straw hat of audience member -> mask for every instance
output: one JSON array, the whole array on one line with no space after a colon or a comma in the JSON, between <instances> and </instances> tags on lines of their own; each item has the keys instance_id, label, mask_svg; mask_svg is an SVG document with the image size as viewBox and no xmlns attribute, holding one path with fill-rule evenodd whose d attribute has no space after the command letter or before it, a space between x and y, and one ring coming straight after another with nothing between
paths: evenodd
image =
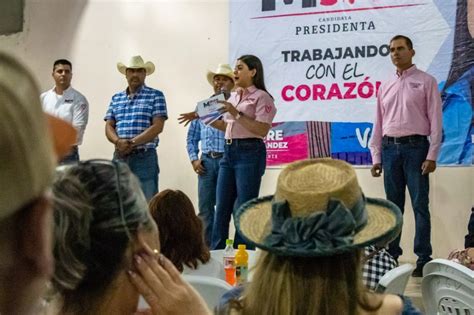
<instances>
[{"instance_id":1,"label":"straw hat of audience member","mask_svg":"<svg viewBox=\"0 0 474 315\"><path fill-rule=\"evenodd\" d=\"M289 164L279 175L275 195L253 199L240 207L236 213L236 226L245 239L260 248L281 256L329 256L369 245L392 240L401 232L402 216L397 206L386 200L365 197L358 183L355 171L351 165L343 161L330 159L312 159Z\"/></svg>"},{"instance_id":2,"label":"straw hat of audience member","mask_svg":"<svg viewBox=\"0 0 474 315\"><path fill-rule=\"evenodd\" d=\"M230 65L228 64L219 64L215 72L209 71L207 73L207 79L210 85L212 86L214 85L213 82L214 78L216 75L220 75L225 76L229 78L233 81L234 81L234 76L233 71Z\"/></svg>"},{"instance_id":3,"label":"straw hat of audience member","mask_svg":"<svg viewBox=\"0 0 474 315\"><path fill-rule=\"evenodd\" d=\"M52 182L56 160L65 156L70 150L76 139L76 130L72 125L60 119L43 113L39 98L39 90L35 80L27 68L13 57L0 52L0 186L0 220L11 215L45 192Z\"/></svg>"},{"instance_id":4,"label":"straw hat of audience member","mask_svg":"<svg viewBox=\"0 0 474 315\"><path fill-rule=\"evenodd\" d=\"M129 62L126 64L119 62L117 64L117 68L119 72L125 75L126 73L126 69L145 69L146 73L147 76L152 74L155 70L155 66L152 62L148 61L145 63L142 57L138 55L130 58Z\"/></svg>"}]
</instances>

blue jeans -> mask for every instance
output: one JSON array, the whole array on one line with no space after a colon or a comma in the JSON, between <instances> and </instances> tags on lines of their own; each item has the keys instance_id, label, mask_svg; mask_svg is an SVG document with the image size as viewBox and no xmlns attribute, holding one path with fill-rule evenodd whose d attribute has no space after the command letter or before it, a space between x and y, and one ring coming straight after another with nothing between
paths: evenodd
<instances>
[{"instance_id":1,"label":"blue jeans","mask_svg":"<svg viewBox=\"0 0 474 315\"><path fill-rule=\"evenodd\" d=\"M432 249L430 240L431 228L429 206L429 175L422 175L421 166L426 159L429 147L429 143L427 139L421 139L402 144L388 143L384 137L382 153L382 160L386 197L400 208L401 212L404 213L405 197L405 189L408 187L415 218L415 229L414 252L418 256L417 265L421 266L431 260ZM389 252L396 260L403 252L399 245L401 234L389 244Z\"/></svg>"},{"instance_id":2,"label":"blue jeans","mask_svg":"<svg viewBox=\"0 0 474 315\"><path fill-rule=\"evenodd\" d=\"M60 165L79 162L80 159L78 150L78 146L74 145L76 146L72 146L70 152L63 158L59 162Z\"/></svg>"},{"instance_id":3,"label":"blue jeans","mask_svg":"<svg viewBox=\"0 0 474 315\"><path fill-rule=\"evenodd\" d=\"M117 152L114 153L114 159L116 159L124 162L128 165L130 169L138 178L143 192L148 202L158 191L158 183L159 167L158 162L157 153L155 149L147 149L145 150L139 150L133 151L125 157L119 156Z\"/></svg>"},{"instance_id":4,"label":"blue jeans","mask_svg":"<svg viewBox=\"0 0 474 315\"><path fill-rule=\"evenodd\" d=\"M219 163L222 158L213 158L203 153L201 157L202 164L205 169L205 173L198 176L198 198L199 216L203 222L204 234L206 242L210 248L211 242L213 225L216 202L216 191L219 168Z\"/></svg>"},{"instance_id":5,"label":"blue jeans","mask_svg":"<svg viewBox=\"0 0 474 315\"><path fill-rule=\"evenodd\" d=\"M258 197L262 177L265 171L266 163L266 150L265 145L261 139L233 139L232 144L226 144L224 155L220 162L217 189L217 202L213 228L211 249L221 249L225 248L225 242L229 235L229 224L234 207L237 210L242 204L251 199ZM246 244L248 249L254 249L255 247L247 243L236 230L234 241L234 245L242 244Z\"/></svg>"}]
</instances>

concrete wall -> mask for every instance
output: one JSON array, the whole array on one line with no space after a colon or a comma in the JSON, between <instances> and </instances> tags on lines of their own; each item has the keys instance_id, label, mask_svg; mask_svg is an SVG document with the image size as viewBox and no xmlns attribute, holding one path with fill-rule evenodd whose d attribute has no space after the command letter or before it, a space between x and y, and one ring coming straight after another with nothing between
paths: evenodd
<instances>
[{"instance_id":1,"label":"concrete wall","mask_svg":"<svg viewBox=\"0 0 474 315\"><path fill-rule=\"evenodd\" d=\"M197 101L206 98L212 91L205 78L207 69L213 69L220 62L233 62L228 59L228 2L224 0L156 0L129 1L83 0L26 0L24 32L8 36L0 36L0 49L9 51L26 61L36 75L43 91L54 85L51 78L52 62L59 58L69 58L73 63L73 86L86 95L90 103L90 120L81 149L81 158L112 158L113 146L105 139L103 118L112 94L126 87L126 79L115 70L117 61L127 61L131 55L138 54L155 63L157 71L147 79L147 84L163 91L168 102L169 118L160 137L159 158L161 171L160 178L160 189L171 188L184 190L197 205L197 179L188 160L185 148L186 129L177 123L178 114L193 109ZM438 257L445 257L451 249L462 246L471 206L474 202L473 168L439 168L431 179L430 197L432 213L434 254ZM357 170L361 185L367 196L384 197L382 179L373 179L366 167ZM412 260L413 218L412 208L408 205L406 209L406 223L402 241L406 253L403 260ZM262 195L273 193L279 169L269 169L265 174L261 191Z\"/></svg>"},{"instance_id":2,"label":"concrete wall","mask_svg":"<svg viewBox=\"0 0 474 315\"><path fill-rule=\"evenodd\" d=\"M24 0L2 0L0 3L0 35L7 35L23 31L23 26L24 18L23 20L24 4Z\"/></svg>"}]
</instances>

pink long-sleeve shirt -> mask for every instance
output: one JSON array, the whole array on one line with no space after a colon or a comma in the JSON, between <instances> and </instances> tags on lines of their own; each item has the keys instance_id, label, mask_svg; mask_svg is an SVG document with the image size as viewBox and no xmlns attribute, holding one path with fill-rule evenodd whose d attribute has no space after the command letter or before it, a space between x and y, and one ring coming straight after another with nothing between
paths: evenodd
<instances>
[{"instance_id":1,"label":"pink long-sleeve shirt","mask_svg":"<svg viewBox=\"0 0 474 315\"><path fill-rule=\"evenodd\" d=\"M434 77L418 69L414 65L408 69L403 71L401 75L397 72L392 78L382 84L377 95L377 106L376 117L373 128L372 137L369 145L371 152L373 164L382 163L381 158L382 140L383 136L400 137L411 135L425 135L430 137L430 146L426 159L436 161L441 144L442 134L442 114L441 99L437 83Z\"/></svg>"},{"instance_id":2,"label":"pink long-sleeve shirt","mask_svg":"<svg viewBox=\"0 0 474 315\"><path fill-rule=\"evenodd\" d=\"M247 117L266 124L271 125L277 111L272 98L268 93L263 90L260 90L253 85L245 89L239 88L234 92L231 95L228 101L233 104L236 109L241 112ZM225 139L259 138L264 138L259 135L255 134L248 130L237 120L229 113L227 113L222 117L227 124L225 134Z\"/></svg>"}]
</instances>

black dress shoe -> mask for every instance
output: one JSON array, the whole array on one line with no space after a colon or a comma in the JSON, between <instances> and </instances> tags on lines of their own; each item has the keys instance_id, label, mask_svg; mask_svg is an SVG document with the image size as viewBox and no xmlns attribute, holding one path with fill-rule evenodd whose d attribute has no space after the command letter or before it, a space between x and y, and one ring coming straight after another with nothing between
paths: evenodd
<instances>
[{"instance_id":1,"label":"black dress shoe","mask_svg":"<svg viewBox=\"0 0 474 315\"><path fill-rule=\"evenodd\" d=\"M417 267L413 270L412 275L412 277L423 277L423 269L424 265L417 265Z\"/></svg>"}]
</instances>

